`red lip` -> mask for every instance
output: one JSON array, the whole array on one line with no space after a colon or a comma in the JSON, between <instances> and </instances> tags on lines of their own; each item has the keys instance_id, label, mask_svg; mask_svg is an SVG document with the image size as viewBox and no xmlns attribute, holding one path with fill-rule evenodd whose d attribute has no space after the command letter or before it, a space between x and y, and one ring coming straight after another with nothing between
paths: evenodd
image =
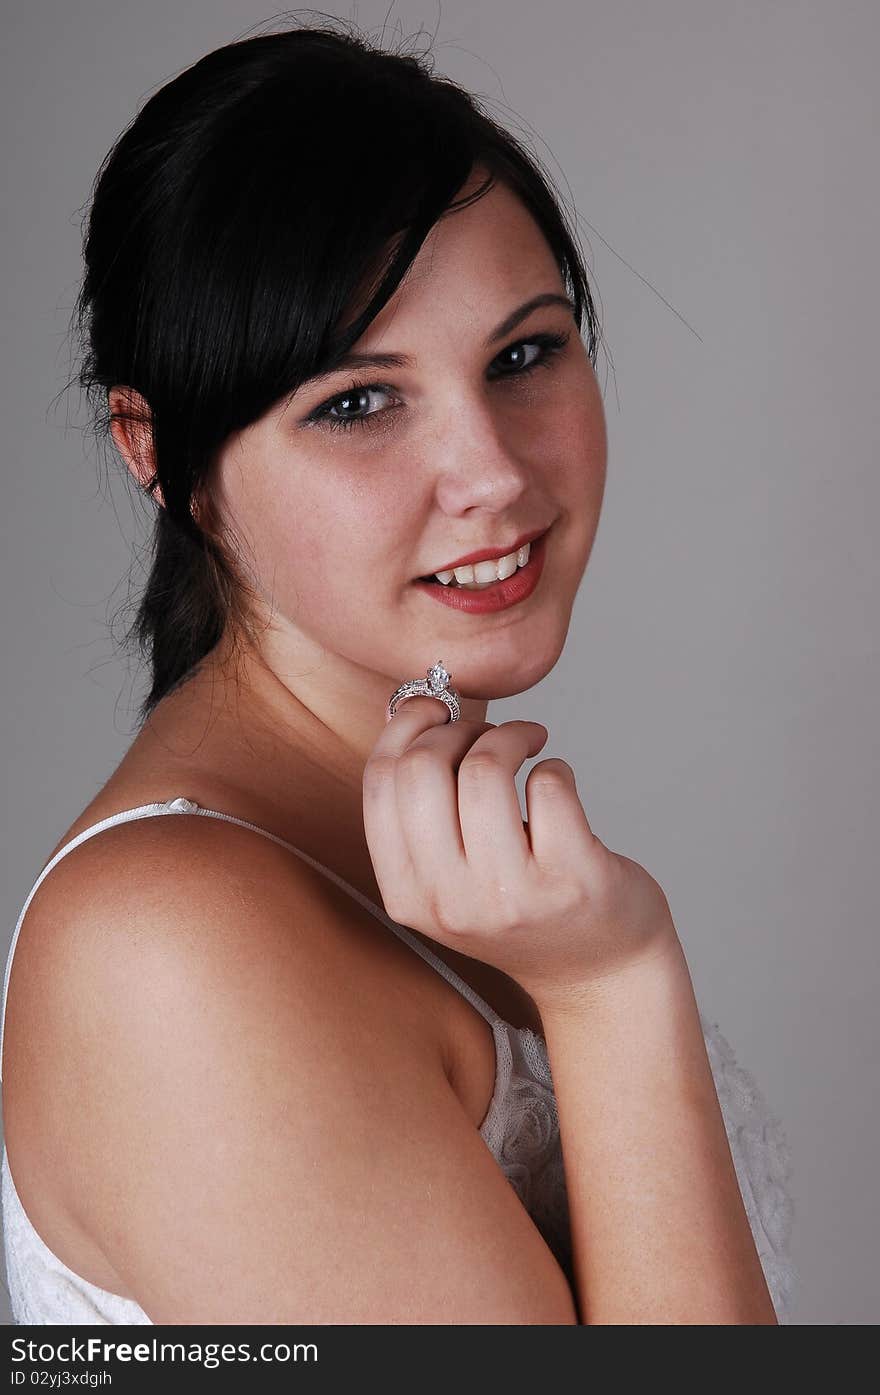
<instances>
[{"instance_id":1,"label":"red lip","mask_svg":"<svg viewBox=\"0 0 880 1395\"><path fill-rule=\"evenodd\" d=\"M538 529L534 529L519 536L512 544L498 548L488 548L475 551L460 557L453 562L447 563L425 577L432 576L439 571L453 570L457 567L468 565L472 565L485 560L495 560L514 552L524 545L533 541L543 535L548 529L549 525Z\"/></svg>"},{"instance_id":2,"label":"red lip","mask_svg":"<svg viewBox=\"0 0 880 1395\"><path fill-rule=\"evenodd\" d=\"M531 545L529 561L524 568L520 568L511 576L477 592L451 585L445 586L438 581L417 579L413 585L439 603L460 612L475 615L486 615L506 610L527 600L537 588L544 567L549 529Z\"/></svg>"}]
</instances>

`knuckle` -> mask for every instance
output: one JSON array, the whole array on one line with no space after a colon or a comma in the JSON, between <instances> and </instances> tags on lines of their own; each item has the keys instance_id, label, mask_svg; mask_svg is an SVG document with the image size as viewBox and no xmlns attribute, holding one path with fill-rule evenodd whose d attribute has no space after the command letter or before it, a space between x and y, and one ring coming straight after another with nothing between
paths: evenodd
<instances>
[{"instance_id":1,"label":"knuckle","mask_svg":"<svg viewBox=\"0 0 880 1395\"><path fill-rule=\"evenodd\" d=\"M398 759L397 767L400 777L407 783L421 779L424 775L435 768L437 763L437 755L427 746L414 745L406 750Z\"/></svg>"},{"instance_id":2,"label":"knuckle","mask_svg":"<svg viewBox=\"0 0 880 1395\"><path fill-rule=\"evenodd\" d=\"M506 769L501 759L494 753L489 750L483 749L465 756L462 761L459 770L459 777L463 776L481 781L493 778Z\"/></svg>"},{"instance_id":3,"label":"knuckle","mask_svg":"<svg viewBox=\"0 0 880 1395\"><path fill-rule=\"evenodd\" d=\"M468 899L468 907L465 921L468 931L474 933L487 940L502 937L516 930L520 923L517 893L511 888L509 878L502 874L502 876L481 876L479 885L474 887Z\"/></svg>"},{"instance_id":4,"label":"knuckle","mask_svg":"<svg viewBox=\"0 0 880 1395\"><path fill-rule=\"evenodd\" d=\"M621 875L621 865L615 856L603 856L593 860L590 871L589 886L589 895L593 904L608 913L609 909L620 902L623 885L623 879Z\"/></svg>"},{"instance_id":5,"label":"knuckle","mask_svg":"<svg viewBox=\"0 0 880 1395\"><path fill-rule=\"evenodd\" d=\"M388 916L399 924L408 925L414 925L409 908L400 892L391 892L382 896L384 908Z\"/></svg>"},{"instance_id":6,"label":"knuckle","mask_svg":"<svg viewBox=\"0 0 880 1395\"><path fill-rule=\"evenodd\" d=\"M522 927L524 920L520 906L513 897L501 897L495 901L491 908L486 914L483 922L487 933L505 936L515 933Z\"/></svg>"},{"instance_id":7,"label":"knuckle","mask_svg":"<svg viewBox=\"0 0 880 1395\"><path fill-rule=\"evenodd\" d=\"M459 909L448 897L442 898L435 892L429 898L429 908L432 921L443 937L452 940L462 932L463 922Z\"/></svg>"}]
</instances>

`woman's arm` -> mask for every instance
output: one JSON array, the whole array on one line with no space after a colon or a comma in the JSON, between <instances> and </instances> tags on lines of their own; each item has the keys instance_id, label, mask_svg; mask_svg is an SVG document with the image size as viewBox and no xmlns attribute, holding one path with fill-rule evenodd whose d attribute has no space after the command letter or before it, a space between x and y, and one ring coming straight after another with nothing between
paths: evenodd
<instances>
[{"instance_id":1,"label":"woman's arm","mask_svg":"<svg viewBox=\"0 0 880 1395\"><path fill-rule=\"evenodd\" d=\"M570 1216L579 1323L586 1324L775 1324L777 1320L742 1199L712 1073L690 975L680 942L675 940L656 955L600 980L565 1007L541 1009L559 1115Z\"/></svg>"}]
</instances>

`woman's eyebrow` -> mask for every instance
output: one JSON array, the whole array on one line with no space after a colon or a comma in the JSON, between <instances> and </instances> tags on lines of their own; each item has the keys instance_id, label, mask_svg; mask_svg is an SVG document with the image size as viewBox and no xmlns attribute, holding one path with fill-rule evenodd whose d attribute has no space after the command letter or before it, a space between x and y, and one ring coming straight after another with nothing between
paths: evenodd
<instances>
[{"instance_id":1,"label":"woman's eyebrow","mask_svg":"<svg viewBox=\"0 0 880 1395\"><path fill-rule=\"evenodd\" d=\"M374 352L368 353L349 351L335 360L332 365L309 378L302 386L317 384L343 370L362 367L381 368L410 368L415 362L410 356L393 352ZM484 342L484 347L488 348L507 335L534 310L553 305L560 305L575 314L575 306L570 297L555 292L539 294L531 298L512 311L490 334Z\"/></svg>"}]
</instances>

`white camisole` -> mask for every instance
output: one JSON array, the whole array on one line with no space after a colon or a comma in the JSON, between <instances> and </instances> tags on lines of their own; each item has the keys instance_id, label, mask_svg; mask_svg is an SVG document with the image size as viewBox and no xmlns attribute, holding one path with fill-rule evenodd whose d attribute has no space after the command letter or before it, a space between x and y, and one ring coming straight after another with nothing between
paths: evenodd
<instances>
[{"instance_id":1,"label":"white camisole","mask_svg":"<svg viewBox=\"0 0 880 1395\"><path fill-rule=\"evenodd\" d=\"M87 839L122 821L180 813L225 819L260 833L298 855L349 893L459 991L492 1026L496 1051L496 1076L493 1094L479 1133L571 1281L571 1248L566 1190L557 1112L545 1039L528 1028L515 1028L499 1016L481 997L419 939L329 868L274 834L227 813L203 808L183 796L161 803L154 803L116 813L81 832L54 855L42 870L23 907L8 952L0 1013L0 1079L7 993L14 951L28 906L41 883L63 856ZM770 1111L753 1077L738 1062L718 1027L701 1016L701 1024L745 1208L780 1324L789 1322L796 1278L789 1252L794 1210L789 1189L792 1169L789 1146L780 1122ZM88 1324L153 1325L137 1302L98 1287L71 1270L48 1248L25 1212L15 1186L4 1145L0 1178L5 1263L13 1323L27 1325Z\"/></svg>"}]
</instances>

